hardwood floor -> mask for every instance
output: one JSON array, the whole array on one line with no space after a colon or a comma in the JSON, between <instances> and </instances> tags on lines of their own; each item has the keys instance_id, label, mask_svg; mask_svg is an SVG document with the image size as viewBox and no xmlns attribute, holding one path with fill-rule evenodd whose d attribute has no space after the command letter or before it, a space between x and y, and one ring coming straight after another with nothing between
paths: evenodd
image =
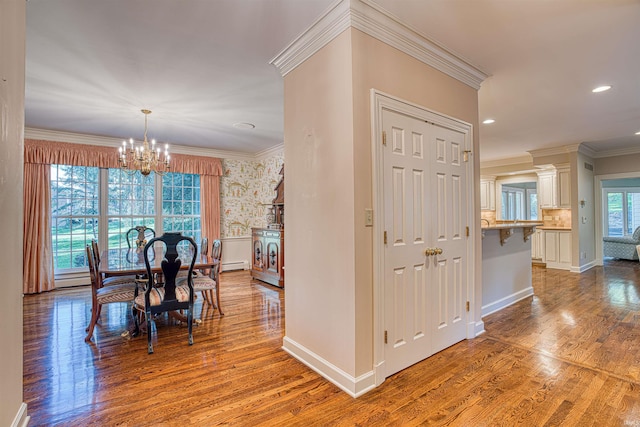
<instances>
[{"instance_id":1,"label":"hardwood floor","mask_svg":"<svg viewBox=\"0 0 640 427\"><path fill-rule=\"evenodd\" d=\"M224 317L210 312L203 313L203 323L194 329L194 347L187 346L186 326L170 325L161 317L154 343L155 354L147 356L146 337L124 338L120 334L132 325L124 321L127 307L114 304L104 307L101 320L94 333L96 344L83 341L90 312L90 291L83 287L24 297L24 396L33 426L62 425L66 426L249 425L324 425L575 426L640 426L640 262L615 261L581 274L533 267L535 295L484 319L486 333L476 339L464 341L387 379L381 386L355 400L281 350L285 322L283 290L251 280L247 272L227 272L222 275ZM200 315L201 305L198 301L196 315Z\"/></svg>"}]
</instances>

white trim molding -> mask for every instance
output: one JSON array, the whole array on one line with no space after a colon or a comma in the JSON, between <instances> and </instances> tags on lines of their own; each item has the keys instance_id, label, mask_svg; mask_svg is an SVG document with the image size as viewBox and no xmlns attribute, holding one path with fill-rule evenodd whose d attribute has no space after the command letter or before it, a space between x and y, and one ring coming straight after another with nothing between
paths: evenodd
<instances>
[{"instance_id":1,"label":"white trim molding","mask_svg":"<svg viewBox=\"0 0 640 427\"><path fill-rule=\"evenodd\" d=\"M279 71L284 76L294 69L351 26L380 41L389 45L463 83L477 90L489 74L480 69L441 45L432 41L416 30L400 22L397 17L369 0L342 0L333 4L325 14L270 61Z\"/></svg>"},{"instance_id":2,"label":"white trim molding","mask_svg":"<svg viewBox=\"0 0 640 427\"><path fill-rule=\"evenodd\" d=\"M300 344L285 336L283 340L283 344L282 349L320 375L348 394L352 397L356 398L375 388L375 376L373 370L357 377L353 377L339 368Z\"/></svg>"},{"instance_id":3,"label":"white trim molding","mask_svg":"<svg viewBox=\"0 0 640 427\"><path fill-rule=\"evenodd\" d=\"M16 415L12 423L11 422L11 427L27 427L29 423L30 419L27 410L27 403L22 402Z\"/></svg>"}]
</instances>

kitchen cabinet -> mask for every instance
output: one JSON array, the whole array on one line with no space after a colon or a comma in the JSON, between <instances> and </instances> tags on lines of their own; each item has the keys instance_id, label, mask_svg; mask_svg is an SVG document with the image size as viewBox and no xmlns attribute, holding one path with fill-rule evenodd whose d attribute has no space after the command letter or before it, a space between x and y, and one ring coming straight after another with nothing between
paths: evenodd
<instances>
[{"instance_id":1,"label":"kitchen cabinet","mask_svg":"<svg viewBox=\"0 0 640 427\"><path fill-rule=\"evenodd\" d=\"M543 259L547 268L570 270L571 266L571 243L572 239L570 230L544 230L544 257Z\"/></svg>"},{"instance_id":2,"label":"kitchen cabinet","mask_svg":"<svg viewBox=\"0 0 640 427\"><path fill-rule=\"evenodd\" d=\"M538 194L539 206L541 209L564 208L571 208L571 186L570 184L571 176L569 167L561 167L538 172Z\"/></svg>"},{"instance_id":3,"label":"kitchen cabinet","mask_svg":"<svg viewBox=\"0 0 640 427\"><path fill-rule=\"evenodd\" d=\"M495 211L495 179L490 179L482 178L480 183L481 201L481 210L491 210Z\"/></svg>"},{"instance_id":4,"label":"kitchen cabinet","mask_svg":"<svg viewBox=\"0 0 640 427\"><path fill-rule=\"evenodd\" d=\"M531 248L532 260L538 261L542 261L544 258L544 246L545 242L544 237L544 230L536 228L536 229L531 237Z\"/></svg>"}]
</instances>

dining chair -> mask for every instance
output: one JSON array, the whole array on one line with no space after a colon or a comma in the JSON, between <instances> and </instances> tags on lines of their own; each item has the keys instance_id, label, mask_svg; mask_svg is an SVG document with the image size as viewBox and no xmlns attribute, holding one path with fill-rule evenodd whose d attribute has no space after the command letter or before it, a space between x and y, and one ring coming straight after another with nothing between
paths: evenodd
<instances>
[{"instance_id":1,"label":"dining chair","mask_svg":"<svg viewBox=\"0 0 640 427\"><path fill-rule=\"evenodd\" d=\"M221 261L222 245L220 239L213 240L211 256L215 260L215 265L204 274L197 275L193 277L194 292L201 292L203 298L211 307L218 309L220 315L224 315L220 304L219 281L219 277ZM214 288L216 293L216 304L213 303L213 292ZM180 277L179 282L182 283L185 279ZM208 250L202 249L204 254L208 253Z\"/></svg>"},{"instance_id":2,"label":"dining chair","mask_svg":"<svg viewBox=\"0 0 640 427\"><path fill-rule=\"evenodd\" d=\"M127 231L126 234L127 243L129 248L144 248L148 240L155 238L156 235L155 230L144 225L140 225L132 228Z\"/></svg>"},{"instance_id":3,"label":"dining chair","mask_svg":"<svg viewBox=\"0 0 640 427\"><path fill-rule=\"evenodd\" d=\"M135 315L135 311L144 312L146 321L147 330L148 354L154 353L151 338L152 331L151 324L153 316L160 313L181 310L187 310L186 320L188 327L188 344L193 345L192 325L193 321L194 291L192 274L197 256L197 245L191 237L184 236L179 233L166 233L161 236L152 238L144 248L144 259L149 279L144 293L135 297L133 306L135 323L134 336L140 334L140 317ZM161 242L164 246L164 253L161 266L164 283L162 287L155 286L155 280L149 260L149 253L157 242ZM189 252L190 256L188 273L182 284L178 285L176 279L182 262L178 252L178 244L187 240L189 249L183 252ZM156 256L159 251L156 247Z\"/></svg>"},{"instance_id":4,"label":"dining chair","mask_svg":"<svg viewBox=\"0 0 640 427\"><path fill-rule=\"evenodd\" d=\"M135 281L131 282L122 282L115 284L104 286L99 273L95 262L96 258L92 245L86 245L86 253L90 276L92 301L91 318L88 327L86 328L87 334L84 341L88 342L91 340L95 326L100 318L102 306L106 304L119 303L132 303L137 293Z\"/></svg>"},{"instance_id":5,"label":"dining chair","mask_svg":"<svg viewBox=\"0 0 640 427\"><path fill-rule=\"evenodd\" d=\"M135 275L116 276L106 277L99 273L99 269L101 261L100 254L100 250L97 241L94 239L91 240L91 245L93 253L94 265L97 273L97 277L99 281L100 287L107 286L124 284L133 285L140 279Z\"/></svg>"}]
</instances>

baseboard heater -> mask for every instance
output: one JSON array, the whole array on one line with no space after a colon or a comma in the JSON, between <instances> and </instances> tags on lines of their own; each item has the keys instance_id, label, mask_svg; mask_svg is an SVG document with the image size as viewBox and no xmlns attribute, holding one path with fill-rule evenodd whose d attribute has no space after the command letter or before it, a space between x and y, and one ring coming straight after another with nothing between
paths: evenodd
<instances>
[{"instance_id":1,"label":"baseboard heater","mask_svg":"<svg viewBox=\"0 0 640 427\"><path fill-rule=\"evenodd\" d=\"M245 260L243 261L227 262L223 262L222 265L222 271L244 270L248 270L249 268L249 262Z\"/></svg>"}]
</instances>

